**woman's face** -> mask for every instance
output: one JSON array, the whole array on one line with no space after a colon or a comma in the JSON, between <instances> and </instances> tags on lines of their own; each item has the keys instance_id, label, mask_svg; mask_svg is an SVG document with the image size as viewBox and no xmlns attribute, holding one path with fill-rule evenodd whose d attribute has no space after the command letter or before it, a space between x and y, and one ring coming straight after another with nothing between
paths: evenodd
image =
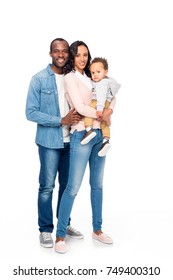
<instances>
[{"instance_id":1,"label":"woman's face","mask_svg":"<svg viewBox=\"0 0 173 280\"><path fill-rule=\"evenodd\" d=\"M82 75L83 73L83 71L88 61L88 50L85 46L81 45L82 46L78 46L78 50L76 56L74 58L74 66L75 70L79 71Z\"/></svg>"}]
</instances>

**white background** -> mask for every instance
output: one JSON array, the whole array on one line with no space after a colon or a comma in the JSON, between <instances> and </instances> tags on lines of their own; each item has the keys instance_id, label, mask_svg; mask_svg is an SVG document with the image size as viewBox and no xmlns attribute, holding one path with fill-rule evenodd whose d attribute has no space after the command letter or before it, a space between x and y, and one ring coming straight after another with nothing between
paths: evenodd
<instances>
[{"instance_id":1,"label":"white background","mask_svg":"<svg viewBox=\"0 0 173 280\"><path fill-rule=\"evenodd\" d=\"M69 265L73 268L96 268L99 276L80 276L75 279L163 279L172 279L173 273L171 269L173 258L173 209L172 198L173 176L172 172L173 162L173 143L172 122L173 118L172 101L173 88L172 84L173 64L173 53L172 30L173 22L171 1L149 0L82 1L76 0L71 1L45 0L25 1L21 0L11 1L6 0L0 4L0 26L1 32L0 55L1 77L1 135L0 139L1 170L0 223L1 227L0 234L1 274L4 279L55 279L59 276L13 276L13 269L19 266L27 269L31 267L44 268L65 268ZM91 211L89 198L88 169L85 175L82 187L76 199L72 214L72 225L84 233L86 239L78 241L67 240L69 251L64 255L56 254L53 249L44 249L39 247L37 220L37 199L39 164L36 146L34 142L36 128L35 124L27 121L25 117L25 105L28 85L32 75L44 68L51 62L49 55L49 44L55 37L63 37L71 43L77 40L82 40L86 42L90 49L92 56L102 56L107 58L109 62L109 74L115 78L122 86L117 96L117 104L112 120L111 133L111 141L112 147L108 154L105 174L103 216L103 230L115 240L113 246L99 244L91 239L92 228L91 223ZM106 266L135 266L160 267L162 273L158 276L124 276L107 275ZM56 185L54 196L54 210L56 205L58 186ZM65 276L69 279L73 276Z\"/></svg>"}]
</instances>

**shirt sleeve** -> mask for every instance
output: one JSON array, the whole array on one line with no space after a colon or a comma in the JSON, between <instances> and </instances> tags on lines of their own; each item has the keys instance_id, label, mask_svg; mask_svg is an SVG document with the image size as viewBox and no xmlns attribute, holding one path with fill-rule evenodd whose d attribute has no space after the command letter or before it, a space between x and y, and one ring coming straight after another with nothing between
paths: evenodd
<instances>
[{"instance_id":1,"label":"shirt sleeve","mask_svg":"<svg viewBox=\"0 0 173 280\"><path fill-rule=\"evenodd\" d=\"M62 117L51 114L48 114L44 112L42 112L40 108L41 100L41 92L39 79L37 79L33 77L31 80L29 87L28 92L27 98L25 111L26 117L29 121L32 121L40 125L54 127L60 126L61 124L61 118Z\"/></svg>"},{"instance_id":2,"label":"shirt sleeve","mask_svg":"<svg viewBox=\"0 0 173 280\"><path fill-rule=\"evenodd\" d=\"M108 80L111 91L112 96L115 96L119 90L121 86L122 85L118 83L114 78L108 77Z\"/></svg>"},{"instance_id":3,"label":"shirt sleeve","mask_svg":"<svg viewBox=\"0 0 173 280\"><path fill-rule=\"evenodd\" d=\"M118 83L114 78L108 77L108 80L111 91L111 95L113 96L110 106L108 107L113 110L116 104L116 98L115 96L119 90L121 86L122 85Z\"/></svg>"}]
</instances>

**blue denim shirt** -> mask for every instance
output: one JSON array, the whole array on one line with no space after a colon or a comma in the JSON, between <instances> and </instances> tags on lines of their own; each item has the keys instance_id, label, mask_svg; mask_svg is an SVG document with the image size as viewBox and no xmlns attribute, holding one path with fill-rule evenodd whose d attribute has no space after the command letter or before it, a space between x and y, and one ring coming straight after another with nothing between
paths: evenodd
<instances>
[{"instance_id":1,"label":"blue denim shirt","mask_svg":"<svg viewBox=\"0 0 173 280\"><path fill-rule=\"evenodd\" d=\"M54 73L51 68L50 63L46 68L41 71L33 76L30 82L27 98L26 105L26 118L31 121L37 123L36 139L35 140L36 144L38 144L48 148L64 148L62 129L61 124L61 118L59 105L58 100L58 90L56 84L55 77Z\"/></svg>"}]
</instances>

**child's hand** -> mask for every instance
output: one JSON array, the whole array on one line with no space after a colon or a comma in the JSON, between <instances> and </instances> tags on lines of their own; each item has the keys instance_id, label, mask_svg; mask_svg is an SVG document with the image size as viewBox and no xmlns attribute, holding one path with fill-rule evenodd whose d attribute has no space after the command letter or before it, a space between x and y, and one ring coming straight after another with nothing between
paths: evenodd
<instances>
[{"instance_id":1,"label":"child's hand","mask_svg":"<svg viewBox=\"0 0 173 280\"><path fill-rule=\"evenodd\" d=\"M103 113L102 111L96 111L97 118L98 117L102 117Z\"/></svg>"},{"instance_id":2,"label":"child's hand","mask_svg":"<svg viewBox=\"0 0 173 280\"><path fill-rule=\"evenodd\" d=\"M108 109L104 109L103 112L102 116L103 120L107 122L108 121L110 121L110 117L113 112L113 110L109 108Z\"/></svg>"},{"instance_id":3,"label":"child's hand","mask_svg":"<svg viewBox=\"0 0 173 280\"><path fill-rule=\"evenodd\" d=\"M110 118L107 122L106 120L106 123L109 127L111 125L111 121Z\"/></svg>"}]
</instances>

